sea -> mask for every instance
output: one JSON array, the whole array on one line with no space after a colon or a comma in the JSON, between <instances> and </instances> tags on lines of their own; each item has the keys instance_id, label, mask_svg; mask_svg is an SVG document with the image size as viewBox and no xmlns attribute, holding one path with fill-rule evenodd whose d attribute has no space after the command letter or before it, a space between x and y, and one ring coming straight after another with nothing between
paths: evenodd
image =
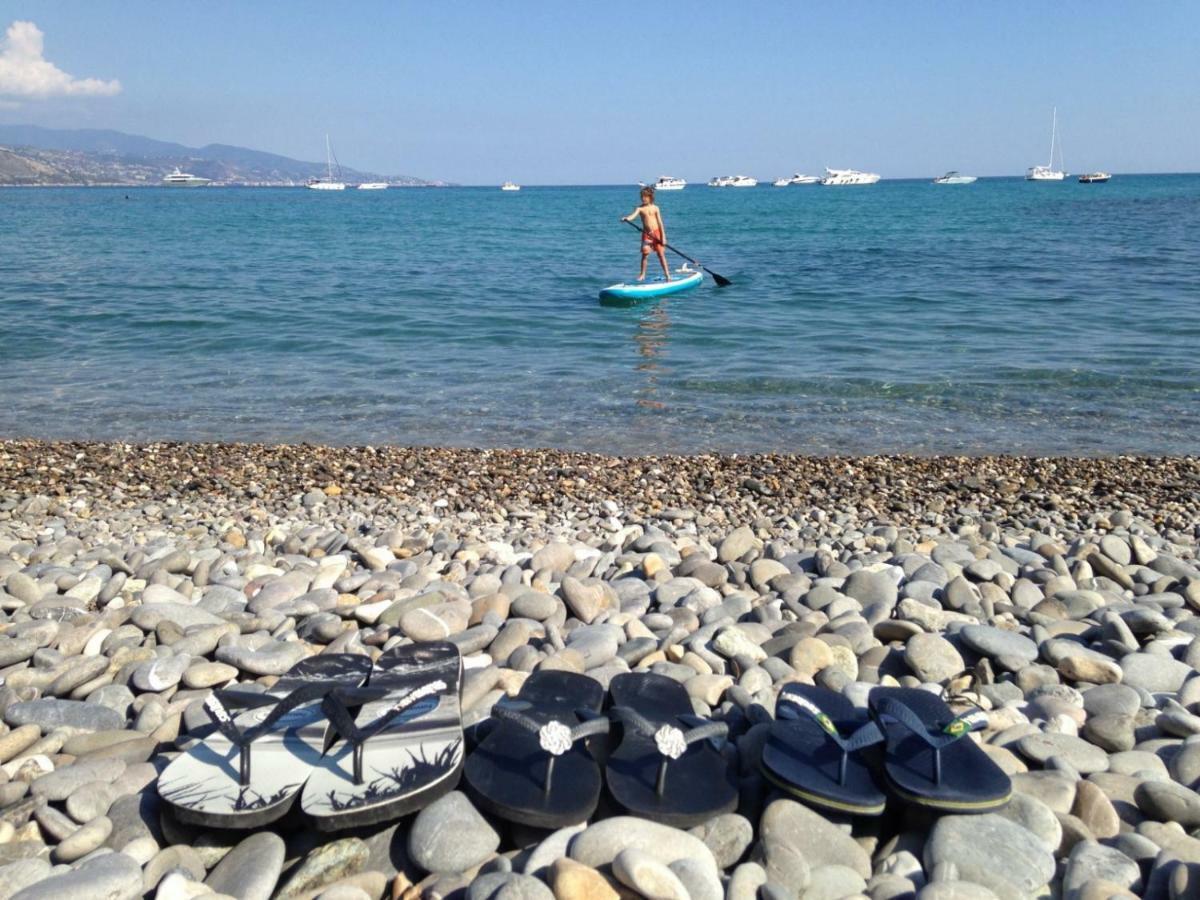
<instances>
[{"instance_id":1,"label":"sea","mask_svg":"<svg viewBox=\"0 0 1200 900\"><path fill-rule=\"evenodd\" d=\"M998 177L962 187L901 180L863 187L709 188L701 184L659 194L670 243L731 280L629 308L601 307L598 291L637 274L640 237L619 220L637 205L637 186L407 189L319 192L296 188L14 188L0 191L0 437L283 442L561 448L622 454L732 452L979 454L1183 454L1200 452L1200 175L1117 175L1108 184L1040 183Z\"/></svg>"}]
</instances>

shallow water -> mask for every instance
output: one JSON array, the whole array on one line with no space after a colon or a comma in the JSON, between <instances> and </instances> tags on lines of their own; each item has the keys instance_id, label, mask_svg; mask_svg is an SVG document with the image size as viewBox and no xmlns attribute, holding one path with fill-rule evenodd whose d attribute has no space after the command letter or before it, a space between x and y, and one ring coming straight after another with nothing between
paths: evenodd
<instances>
[{"instance_id":1,"label":"shallow water","mask_svg":"<svg viewBox=\"0 0 1200 900\"><path fill-rule=\"evenodd\" d=\"M1041 184L998 178L955 187L903 180L863 188L707 189L660 194L670 240L734 281L628 309L601 308L596 292L635 273L639 237L617 221L637 200L631 187L407 190L330 194L294 189L16 189L0 191L0 436L201 439L558 447L615 452L778 451L817 452L1196 452L1200 447L1200 176L1118 176L1109 185Z\"/></svg>"}]
</instances>

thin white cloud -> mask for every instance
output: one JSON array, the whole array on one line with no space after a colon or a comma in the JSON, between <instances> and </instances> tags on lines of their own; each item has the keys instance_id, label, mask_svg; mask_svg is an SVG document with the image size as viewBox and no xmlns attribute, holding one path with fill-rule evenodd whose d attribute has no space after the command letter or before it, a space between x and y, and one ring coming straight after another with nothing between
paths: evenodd
<instances>
[{"instance_id":1,"label":"thin white cloud","mask_svg":"<svg viewBox=\"0 0 1200 900\"><path fill-rule=\"evenodd\" d=\"M118 80L105 81L93 78L76 79L43 57L44 47L43 33L33 22L17 20L10 25L0 46L0 97L6 96L33 99L41 99L59 96L112 96L122 91Z\"/></svg>"}]
</instances>

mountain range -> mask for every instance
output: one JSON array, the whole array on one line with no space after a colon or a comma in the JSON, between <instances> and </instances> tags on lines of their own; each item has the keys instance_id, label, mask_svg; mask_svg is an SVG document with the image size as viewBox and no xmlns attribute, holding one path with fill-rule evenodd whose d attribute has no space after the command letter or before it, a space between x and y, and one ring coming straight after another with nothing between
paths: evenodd
<instances>
[{"instance_id":1,"label":"mountain range","mask_svg":"<svg viewBox=\"0 0 1200 900\"><path fill-rule=\"evenodd\" d=\"M112 130L88 129L52 129L29 125L0 125L0 185L155 185L177 168L223 184L252 185L295 185L326 174L326 163L300 161L276 154L231 145L211 144L196 148ZM382 181L401 186L443 186L444 182L426 180L404 175L386 175L341 167L341 177L348 182Z\"/></svg>"}]
</instances>

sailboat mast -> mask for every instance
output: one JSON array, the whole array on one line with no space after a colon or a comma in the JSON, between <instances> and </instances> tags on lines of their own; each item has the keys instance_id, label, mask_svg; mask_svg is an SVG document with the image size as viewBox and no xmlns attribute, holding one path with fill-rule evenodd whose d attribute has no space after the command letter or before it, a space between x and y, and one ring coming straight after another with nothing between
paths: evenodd
<instances>
[{"instance_id":1,"label":"sailboat mast","mask_svg":"<svg viewBox=\"0 0 1200 900\"><path fill-rule=\"evenodd\" d=\"M1056 137L1056 107L1054 107L1052 114L1052 138L1050 148L1050 153L1048 165L1048 168L1053 169L1053 156Z\"/></svg>"},{"instance_id":2,"label":"sailboat mast","mask_svg":"<svg viewBox=\"0 0 1200 900\"><path fill-rule=\"evenodd\" d=\"M330 140L328 134L326 135L327 151L327 173L328 181L333 182L332 173L332 161Z\"/></svg>"}]
</instances>

